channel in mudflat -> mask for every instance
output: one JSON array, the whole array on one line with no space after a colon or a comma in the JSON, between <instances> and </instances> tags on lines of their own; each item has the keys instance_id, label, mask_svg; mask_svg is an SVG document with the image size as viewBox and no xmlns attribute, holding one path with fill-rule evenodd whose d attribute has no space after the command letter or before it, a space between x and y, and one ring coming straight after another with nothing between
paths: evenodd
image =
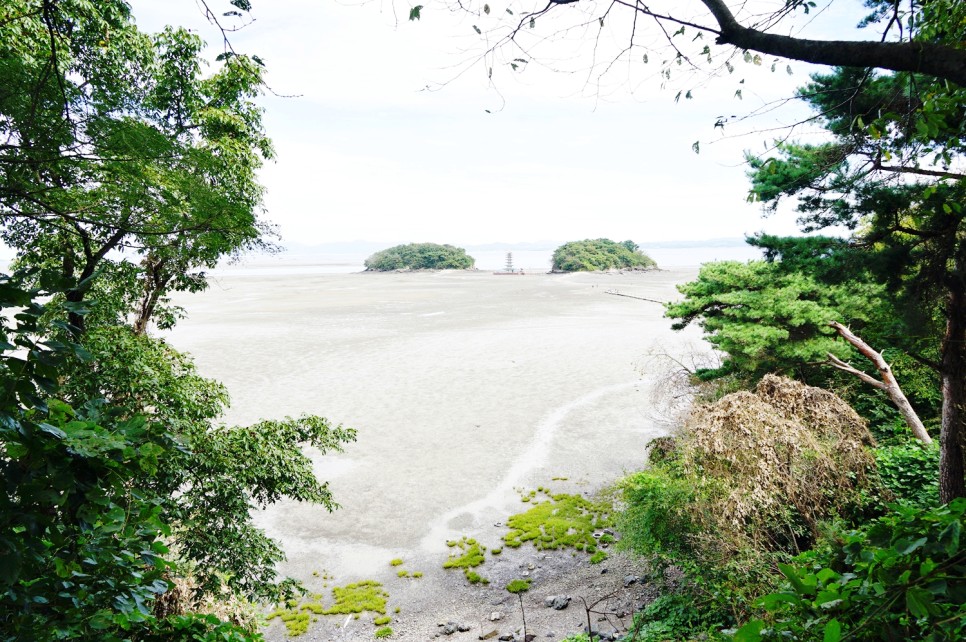
<instances>
[{"instance_id":1,"label":"channel in mudflat","mask_svg":"<svg viewBox=\"0 0 966 642\"><path fill-rule=\"evenodd\" d=\"M202 374L225 382L233 401L225 422L236 424L309 412L358 429L358 439L344 453L315 458L318 475L329 482L341 509L330 514L321 507L291 502L275 506L259 514L257 523L282 542L289 559L282 571L305 581L321 569L347 580L388 573L388 560L400 556L437 567L446 556L445 540L487 531L523 506L518 492L546 485L567 492L590 492L643 465L646 442L666 431L655 388L668 373L654 353L685 354L698 344L696 332L673 333L660 304L609 294L615 292L661 301L676 297L675 285L694 277L695 270L681 269L641 273L498 276L485 272L310 274L251 274L240 268L213 278L208 291L179 298L189 317L167 336L175 347L192 353Z\"/></svg>"}]
</instances>

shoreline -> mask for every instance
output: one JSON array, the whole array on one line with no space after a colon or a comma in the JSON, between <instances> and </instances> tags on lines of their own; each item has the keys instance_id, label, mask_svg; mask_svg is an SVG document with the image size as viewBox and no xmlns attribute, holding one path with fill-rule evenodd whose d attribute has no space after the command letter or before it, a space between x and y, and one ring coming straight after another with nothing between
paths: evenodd
<instances>
[{"instance_id":1,"label":"shoreline","mask_svg":"<svg viewBox=\"0 0 966 642\"><path fill-rule=\"evenodd\" d=\"M503 279L481 272L386 273L379 278L352 274L217 277L207 292L178 298L190 317L170 334L171 344L194 355L200 373L224 382L235 403L225 420L242 425L275 415L319 414L359 430L359 438L344 454L313 457L316 475L327 482L342 509L330 515L319 507L284 502L257 513L255 522L282 545L289 558L279 569L331 601L330 587L369 579L381 581L401 611L391 639L426 639L426 626L462 619L479 634L480 603L509 614L504 586L515 564L533 565L534 588L524 596L528 624L538 625L547 591L580 591L627 574L593 568L522 549L486 562L482 573L491 579L490 587L467 586L462 573L442 570L447 540L471 537L492 548L503 536L495 525L528 505L520 502L520 493L550 484L554 492L585 495L644 465L644 443L667 430L655 406L665 374L653 357L663 352L680 355L698 350L699 332L672 333L659 305L605 294L610 290L661 301L676 296L675 284L694 277L693 269L603 274L529 275L524 279ZM315 637L313 625L300 639L372 639L375 627L364 617ZM388 562L398 557L406 562L405 570L425 573L421 579L398 578ZM268 640L288 639L282 624L272 621ZM580 629L555 624L547 630L563 637ZM558 617L574 618L573 604ZM430 601L421 594L435 591L438 597Z\"/></svg>"}]
</instances>

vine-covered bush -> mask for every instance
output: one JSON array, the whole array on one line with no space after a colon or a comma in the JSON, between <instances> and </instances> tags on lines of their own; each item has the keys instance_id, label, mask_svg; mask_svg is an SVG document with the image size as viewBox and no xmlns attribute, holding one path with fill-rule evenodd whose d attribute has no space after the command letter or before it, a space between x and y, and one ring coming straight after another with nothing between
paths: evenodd
<instances>
[{"instance_id":1,"label":"vine-covered bush","mask_svg":"<svg viewBox=\"0 0 966 642\"><path fill-rule=\"evenodd\" d=\"M420 243L395 246L375 253L366 259L364 263L367 271L422 270L445 269L470 269L474 267L475 261L471 256L467 255L465 249L452 246L429 243Z\"/></svg>"},{"instance_id":2,"label":"vine-covered bush","mask_svg":"<svg viewBox=\"0 0 966 642\"><path fill-rule=\"evenodd\" d=\"M555 250L552 257L552 270L560 272L587 271L601 271L615 269L625 269L636 270L651 269L656 267L655 261L642 252L636 244L630 240L619 243L603 238L601 239L576 241L566 243Z\"/></svg>"}]
</instances>

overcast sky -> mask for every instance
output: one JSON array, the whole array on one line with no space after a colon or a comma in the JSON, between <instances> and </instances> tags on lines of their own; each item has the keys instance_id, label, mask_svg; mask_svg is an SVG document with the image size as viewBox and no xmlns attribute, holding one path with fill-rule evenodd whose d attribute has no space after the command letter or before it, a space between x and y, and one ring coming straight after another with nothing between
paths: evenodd
<instances>
[{"instance_id":1,"label":"overcast sky","mask_svg":"<svg viewBox=\"0 0 966 642\"><path fill-rule=\"evenodd\" d=\"M759 150L805 113L800 106L777 110L722 130L713 127L719 115L741 115L791 94L813 69L794 62L788 75L784 61L771 73L771 58L758 67L736 61L736 72L717 79L677 74L663 90L659 72L662 36L648 24L655 47L646 66L640 50L599 76L611 50L624 44L619 24L598 42L585 30L552 37L555 25L542 18L530 36L537 59L514 73L508 63L518 52L505 50L481 63L480 38L472 28L513 6L520 15L519 2L494 6L494 16L461 16L426 3L420 22L407 21L409 4L340 4L327 0L254 0L254 22L231 37L235 48L264 58L272 91L289 97L265 96L266 126L278 153L262 172L268 218L279 225L285 241L306 244L361 240L395 243L425 241L465 244L607 237L641 243L740 236L759 231L794 233L794 214L787 212L763 220L758 205L748 204L743 149ZM210 43L212 56L220 51L219 35L209 28L195 0L132 1L137 24L151 32L173 23L194 29ZM856 19L820 13L826 32L851 26ZM557 7L557 11L589 11L589 3ZM677 92L690 89L694 99L673 101ZM231 9L224 0L209 0L212 7ZM700 155L691 149L700 140Z\"/></svg>"}]
</instances>

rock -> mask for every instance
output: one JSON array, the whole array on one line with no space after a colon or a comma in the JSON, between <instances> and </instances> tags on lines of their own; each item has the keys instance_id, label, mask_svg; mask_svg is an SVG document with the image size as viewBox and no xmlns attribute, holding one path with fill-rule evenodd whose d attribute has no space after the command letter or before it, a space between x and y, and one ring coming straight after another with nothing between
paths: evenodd
<instances>
[{"instance_id":1,"label":"rock","mask_svg":"<svg viewBox=\"0 0 966 642\"><path fill-rule=\"evenodd\" d=\"M616 537L616 532L610 529L604 529L603 532L608 535L612 537Z\"/></svg>"},{"instance_id":2,"label":"rock","mask_svg":"<svg viewBox=\"0 0 966 642\"><path fill-rule=\"evenodd\" d=\"M514 636L511 632L511 634L507 634L501 635L498 639L502 642L511 642L514 640Z\"/></svg>"},{"instance_id":3,"label":"rock","mask_svg":"<svg viewBox=\"0 0 966 642\"><path fill-rule=\"evenodd\" d=\"M559 611L567 608L571 600L570 596L555 596L551 604L552 608Z\"/></svg>"},{"instance_id":4,"label":"rock","mask_svg":"<svg viewBox=\"0 0 966 642\"><path fill-rule=\"evenodd\" d=\"M610 570L606 568L602 568L600 572L603 576L603 574L607 574L609 571Z\"/></svg>"},{"instance_id":5,"label":"rock","mask_svg":"<svg viewBox=\"0 0 966 642\"><path fill-rule=\"evenodd\" d=\"M553 601L555 600L556 596L547 596L544 601L545 606L549 608L553 606Z\"/></svg>"},{"instance_id":6,"label":"rock","mask_svg":"<svg viewBox=\"0 0 966 642\"><path fill-rule=\"evenodd\" d=\"M536 568L534 564L531 562L527 564L527 569L529 570L533 570Z\"/></svg>"},{"instance_id":7,"label":"rock","mask_svg":"<svg viewBox=\"0 0 966 642\"><path fill-rule=\"evenodd\" d=\"M458 624L457 627L457 631L462 632L467 632L471 630L471 626L464 624Z\"/></svg>"},{"instance_id":8,"label":"rock","mask_svg":"<svg viewBox=\"0 0 966 642\"><path fill-rule=\"evenodd\" d=\"M443 634L450 635L454 634L457 630L457 626L453 623L447 623L443 628Z\"/></svg>"},{"instance_id":9,"label":"rock","mask_svg":"<svg viewBox=\"0 0 966 642\"><path fill-rule=\"evenodd\" d=\"M494 638L498 635L498 630L494 629L484 634L482 634L477 638L480 640L486 640Z\"/></svg>"},{"instance_id":10,"label":"rock","mask_svg":"<svg viewBox=\"0 0 966 642\"><path fill-rule=\"evenodd\" d=\"M631 575L626 575L624 578L624 587L627 588L634 584L638 581L638 577Z\"/></svg>"},{"instance_id":11,"label":"rock","mask_svg":"<svg viewBox=\"0 0 966 642\"><path fill-rule=\"evenodd\" d=\"M500 620L504 617L503 616L502 612L499 611L495 611L490 614L489 619L491 622L495 622Z\"/></svg>"}]
</instances>

